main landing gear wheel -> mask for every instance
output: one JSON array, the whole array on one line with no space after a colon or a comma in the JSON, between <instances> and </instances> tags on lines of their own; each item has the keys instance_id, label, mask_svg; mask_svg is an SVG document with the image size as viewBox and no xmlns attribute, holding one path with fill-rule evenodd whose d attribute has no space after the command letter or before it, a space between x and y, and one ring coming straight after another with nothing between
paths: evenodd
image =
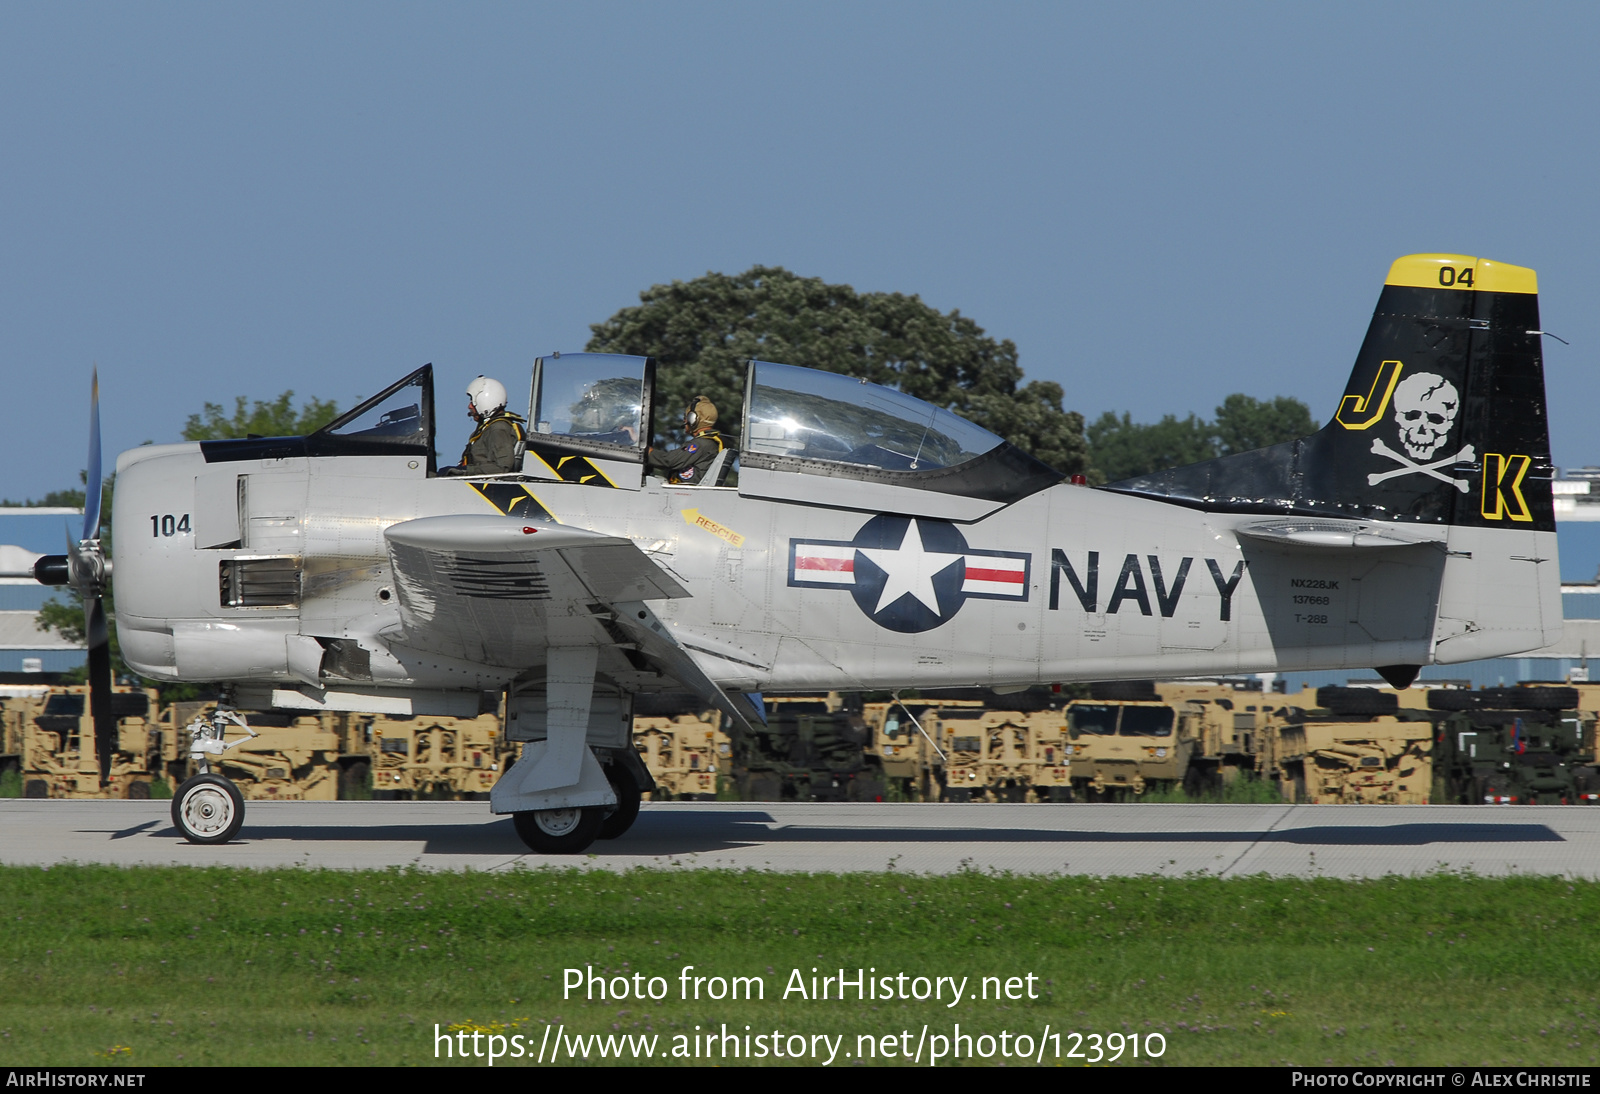
<instances>
[{"instance_id":1,"label":"main landing gear wheel","mask_svg":"<svg viewBox=\"0 0 1600 1094\"><path fill-rule=\"evenodd\" d=\"M232 840L240 831L244 814L244 802L240 791L230 780L215 774L201 774L186 780L179 788L172 801L171 814L174 823L186 840L198 844L220 844Z\"/></svg>"},{"instance_id":2,"label":"main landing gear wheel","mask_svg":"<svg viewBox=\"0 0 1600 1094\"><path fill-rule=\"evenodd\" d=\"M513 814L514 826L519 836L532 851L544 854L577 854L586 850L599 834L605 810L601 807L587 807L526 811Z\"/></svg>"},{"instance_id":3,"label":"main landing gear wheel","mask_svg":"<svg viewBox=\"0 0 1600 1094\"><path fill-rule=\"evenodd\" d=\"M598 839L613 839L621 836L632 826L639 813L642 800L642 793L631 774L619 765L613 764L604 768L610 785L618 799L618 804L606 813L598 831Z\"/></svg>"}]
</instances>

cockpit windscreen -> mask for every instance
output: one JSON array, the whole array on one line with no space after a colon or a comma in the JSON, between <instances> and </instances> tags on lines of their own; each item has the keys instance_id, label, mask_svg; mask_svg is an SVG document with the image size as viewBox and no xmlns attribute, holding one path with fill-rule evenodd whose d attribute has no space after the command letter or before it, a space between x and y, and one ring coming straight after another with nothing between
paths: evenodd
<instances>
[{"instance_id":1,"label":"cockpit windscreen","mask_svg":"<svg viewBox=\"0 0 1600 1094\"><path fill-rule=\"evenodd\" d=\"M646 358L600 354L571 354L542 358L536 408L535 406L532 433L625 447L637 447L643 430L645 370Z\"/></svg>"}]
</instances>

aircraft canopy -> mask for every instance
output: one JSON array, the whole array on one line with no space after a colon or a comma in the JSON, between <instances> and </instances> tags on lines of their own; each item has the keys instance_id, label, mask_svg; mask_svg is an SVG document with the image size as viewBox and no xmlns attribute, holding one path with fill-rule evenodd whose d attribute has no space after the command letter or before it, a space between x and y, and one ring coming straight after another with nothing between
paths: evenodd
<instances>
[{"instance_id":1,"label":"aircraft canopy","mask_svg":"<svg viewBox=\"0 0 1600 1094\"><path fill-rule=\"evenodd\" d=\"M752 366L744 440L744 452L857 465L892 471L915 471L961 465L1003 444L1003 439L949 412L898 391L849 376L757 360Z\"/></svg>"}]
</instances>

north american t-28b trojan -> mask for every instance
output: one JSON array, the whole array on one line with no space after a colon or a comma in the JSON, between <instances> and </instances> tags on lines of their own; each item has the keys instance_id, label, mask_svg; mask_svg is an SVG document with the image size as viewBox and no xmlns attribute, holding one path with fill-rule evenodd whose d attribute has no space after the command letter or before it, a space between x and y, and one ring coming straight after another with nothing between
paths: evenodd
<instances>
[{"instance_id":1,"label":"north american t-28b trojan","mask_svg":"<svg viewBox=\"0 0 1600 1094\"><path fill-rule=\"evenodd\" d=\"M237 707L470 716L506 697L508 735L527 744L490 799L535 851L572 853L627 829L651 780L630 742L632 697L644 691L690 692L743 726L762 715L750 694L791 689L866 690L1371 667L1405 687L1419 668L1545 647L1560 635L1561 611L1535 272L1459 255L1413 255L1394 262L1344 394L1326 427L1304 439L1096 488L1076 486L1020 449L945 410L851 377L762 361L749 362L737 443L700 486L674 486L647 475L645 455L655 412L653 359L588 353L542 357L532 367L526 449L520 473L464 478L436 474L432 372L424 366L312 435L139 447L119 457L114 523L120 649L129 666L154 680L230 682ZM221 842L238 832L243 802L222 776L203 773L179 787L173 813L190 841ZM39 576L96 596L105 579L95 517L69 555L41 560ZM226 749L221 722L199 751Z\"/></svg>"}]
</instances>

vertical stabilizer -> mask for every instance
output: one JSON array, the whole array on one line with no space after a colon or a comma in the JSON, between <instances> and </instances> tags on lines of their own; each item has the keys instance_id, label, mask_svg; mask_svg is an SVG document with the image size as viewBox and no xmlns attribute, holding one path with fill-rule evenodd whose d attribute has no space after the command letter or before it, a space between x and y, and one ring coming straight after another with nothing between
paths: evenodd
<instances>
[{"instance_id":1,"label":"vertical stabilizer","mask_svg":"<svg viewBox=\"0 0 1600 1094\"><path fill-rule=\"evenodd\" d=\"M1394 261L1346 388L1327 425L1312 437L1113 484L1107 488L1213 511L1334 517L1554 531L1552 478L1535 273L1530 269L1459 254L1410 255Z\"/></svg>"}]
</instances>

